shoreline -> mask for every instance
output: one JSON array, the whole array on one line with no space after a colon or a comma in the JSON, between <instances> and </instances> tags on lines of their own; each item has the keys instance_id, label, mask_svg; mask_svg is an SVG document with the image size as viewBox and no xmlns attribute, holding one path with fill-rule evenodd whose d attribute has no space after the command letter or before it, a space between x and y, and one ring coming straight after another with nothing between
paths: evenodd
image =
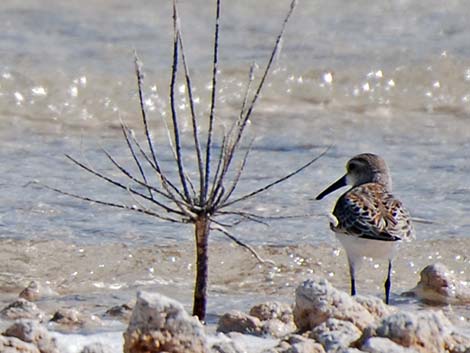
<instances>
[{"instance_id":1,"label":"shoreline","mask_svg":"<svg viewBox=\"0 0 470 353\"><path fill-rule=\"evenodd\" d=\"M173 298L189 306L192 300L194 250L191 242L162 246L154 245L135 245L112 243L89 245L71 243L55 240L39 241L0 239L0 265L3 270L0 274L0 303L5 303L14 298L33 280L49 288L54 295L48 296L47 302L62 301L66 305L90 303L87 310L92 312L108 303L114 305L134 297L137 290L154 290ZM253 246L261 257L273 261L275 265L261 264L247 251L228 242L210 242L209 291L209 310L231 310L228 298L292 298L295 288L304 280L313 275L324 277L340 290L349 291L349 284L346 257L339 243L327 244L302 244L286 246ZM419 272L430 263L442 262L462 281L469 281L470 258L465 254L465 249L470 249L470 239L461 238L443 240L417 241L403 245L394 262L394 272L392 282L392 302L399 305L408 304L399 294L414 287L419 280ZM382 297L386 263L365 260L357 276L358 293ZM470 309L462 309L463 321L470 325ZM242 309L248 302L238 302L236 309ZM211 304L218 298L223 298L215 307Z\"/></svg>"},{"instance_id":2,"label":"shoreline","mask_svg":"<svg viewBox=\"0 0 470 353\"><path fill-rule=\"evenodd\" d=\"M191 308L193 279L193 247L190 242L160 246L156 245L132 245L116 243L86 245L54 240L33 241L29 240L0 239L0 259L3 270L0 276L1 291L0 300L3 309L18 299L18 295L32 280L39 285L38 297L32 303L41 314L46 328L65 352L80 352L79 348L94 342L116 349L122 346L122 333L126 330L138 290L161 294L180 302L189 314ZM294 304L296 287L311 277L325 278L341 291L349 292L347 264L344 252L338 243L326 244L271 245L254 247L261 257L274 261L276 265L261 264L246 250L227 242L212 242L210 246L210 263L207 325L204 330L210 339L218 339L217 323L222 316L233 311L246 312L255 305L270 302ZM465 305L426 305L414 298L399 296L402 292L413 288L418 281L420 271L429 263L442 262L462 281L467 280L470 259L463 253L470 247L470 239L456 238L448 240L416 241L403 248L395 261L391 303L394 308L403 312L443 312L460 333L470 337L470 308ZM358 294L382 299L382 283L385 277L386 264L365 261L358 275ZM273 345L273 338L239 334L227 336L243 345L262 347ZM4 317L0 322L2 332L15 321Z\"/></svg>"}]
</instances>

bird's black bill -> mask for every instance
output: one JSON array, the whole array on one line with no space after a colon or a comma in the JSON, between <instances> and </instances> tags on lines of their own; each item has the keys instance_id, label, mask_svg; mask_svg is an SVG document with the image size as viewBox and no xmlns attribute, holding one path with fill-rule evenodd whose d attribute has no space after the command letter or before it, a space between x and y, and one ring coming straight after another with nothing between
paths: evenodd
<instances>
[{"instance_id":1,"label":"bird's black bill","mask_svg":"<svg viewBox=\"0 0 470 353\"><path fill-rule=\"evenodd\" d=\"M322 192L316 197L316 200L320 200L325 196L338 189L342 187L347 185L346 176L346 175L339 179Z\"/></svg>"}]
</instances>

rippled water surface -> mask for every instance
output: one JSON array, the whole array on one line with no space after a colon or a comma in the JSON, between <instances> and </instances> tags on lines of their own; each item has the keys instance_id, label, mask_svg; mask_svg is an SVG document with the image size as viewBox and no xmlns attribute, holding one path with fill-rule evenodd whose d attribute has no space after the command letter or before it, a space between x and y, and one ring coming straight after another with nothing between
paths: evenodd
<instances>
[{"instance_id":1,"label":"rippled water surface","mask_svg":"<svg viewBox=\"0 0 470 353\"><path fill-rule=\"evenodd\" d=\"M310 214L306 217L269 221L269 226L246 222L231 230L241 239L254 245L292 247L304 244L311 246L327 243L337 246L330 234L326 217L338 193L319 203L312 198L344 172L344 164L354 153L373 152L383 156L391 168L395 191L415 217L425 221L415 224L419 241L439 241L439 249L428 248L429 263L437 256L467 281L470 271L468 259L448 244L468 240L470 232L470 100L470 9L464 0L415 2L398 0L384 2L331 0L327 1L300 1L289 25L279 55L248 127L244 150L253 138L252 150L237 195L248 192L286 174L330 146L328 153L311 167L284 184L242 205L242 210L277 216ZM93 198L131 203L135 200L72 165L63 154L68 153L110 175L121 177L101 149L107 150L123 164L133 169L132 160L118 125L121 118L142 137L132 53L136 50L145 67L146 105L165 171L173 178L177 177L163 122L169 118L168 83L170 78L172 29L170 1L25 1L5 0L0 15L0 35L2 58L0 62L0 196L0 232L2 238L31 241L57 241L103 247L105 253L116 243L132 245L161 244L172 246L192 240L192 229L139 215L87 204L39 187L33 180ZM255 83L260 77L289 4L285 1L224 1L221 23L216 147L221 145L220 133L239 113L251 63L255 63ZM210 99L210 69L214 6L206 1L179 1L186 52L195 88L196 106L201 117L207 116ZM189 108L182 80L177 86L178 110L183 131L183 150L186 164L194 170L194 156L190 136ZM12 280L20 286L31 278L5 275L4 285L10 288ZM407 264L422 256L418 246L402 260ZM41 256L54 256L57 250L53 246ZM174 294L179 291L170 284L165 289ZM240 279L250 275L249 271L235 274ZM132 272L122 281L135 282Z\"/></svg>"}]
</instances>

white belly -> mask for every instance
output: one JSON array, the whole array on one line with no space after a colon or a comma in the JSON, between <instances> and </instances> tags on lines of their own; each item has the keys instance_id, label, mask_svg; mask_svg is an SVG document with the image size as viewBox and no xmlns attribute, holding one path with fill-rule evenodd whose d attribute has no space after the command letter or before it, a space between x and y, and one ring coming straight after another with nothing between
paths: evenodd
<instances>
[{"instance_id":1,"label":"white belly","mask_svg":"<svg viewBox=\"0 0 470 353\"><path fill-rule=\"evenodd\" d=\"M366 239L340 233L335 233L336 237L341 243L348 255L349 260L355 263L360 261L364 257L368 257L376 259L383 259L392 260L395 256L401 242L402 241L385 241L369 239Z\"/></svg>"}]
</instances>

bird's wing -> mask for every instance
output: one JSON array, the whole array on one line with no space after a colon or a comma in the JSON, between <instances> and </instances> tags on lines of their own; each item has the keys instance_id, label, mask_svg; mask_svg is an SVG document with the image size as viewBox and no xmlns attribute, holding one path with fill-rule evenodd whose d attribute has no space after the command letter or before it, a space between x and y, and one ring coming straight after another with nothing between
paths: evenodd
<instances>
[{"instance_id":1,"label":"bird's wing","mask_svg":"<svg viewBox=\"0 0 470 353\"><path fill-rule=\"evenodd\" d=\"M390 194L388 196L383 198L383 206L385 210L385 214L387 215L388 226L387 227L387 232L391 235L408 241L415 238L414 229L411 220L411 216L407 209L403 206L401 202Z\"/></svg>"},{"instance_id":2,"label":"bird's wing","mask_svg":"<svg viewBox=\"0 0 470 353\"><path fill-rule=\"evenodd\" d=\"M412 232L410 217L407 211L403 207L400 201L396 199L381 186L377 184L365 184L349 191L342 195L338 201L333 212L338 221L338 225L333 230L359 237L387 241L395 241L404 239L409 237Z\"/></svg>"}]
</instances>

